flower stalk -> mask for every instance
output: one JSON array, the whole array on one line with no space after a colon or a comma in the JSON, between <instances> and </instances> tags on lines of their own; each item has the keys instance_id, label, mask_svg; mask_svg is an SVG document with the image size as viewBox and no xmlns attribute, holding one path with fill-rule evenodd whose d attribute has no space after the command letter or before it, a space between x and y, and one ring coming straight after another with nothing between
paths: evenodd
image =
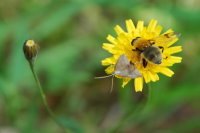
<instances>
[{"instance_id":1,"label":"flower stalk","mask_svg":"<svg viewBox=\"0 0 200 133\"><path fill-rule=\"evenodd\" d=\"M47 102L46 97L46 96L40 82L38 77L35 71L35 69L34 65L35 59L39 50L39 45L37 44L32 40L27 40L24 44L23 51L24 49L24 54L28 62L32 73L38 88L39 88L41 97L42 99L42 101L47 111L50 116L57 124L59 126L63 129L65 133L69 132L69 130L65 128L65 126L61 123L58 120L51 109L50 108Z\"/></svg>"}]
</instances>

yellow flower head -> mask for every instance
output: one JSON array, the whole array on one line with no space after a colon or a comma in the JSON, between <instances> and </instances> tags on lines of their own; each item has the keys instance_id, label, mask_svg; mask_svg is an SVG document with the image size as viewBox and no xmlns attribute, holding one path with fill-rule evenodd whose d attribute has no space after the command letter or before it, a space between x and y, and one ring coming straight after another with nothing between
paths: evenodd
<instances>
[{"instance_id":1,"label":"yellow flower head","mask_svg":"<svg viewBox=\"0 0 200 133\"><path fill-rule=\"evenodd\" d=\"M122 78L123 82L122 87L123 87L134 77L134 73L133 71L137 70L140 76L135 76L134 80L135 88L136 92L138 91L142 91L143 85L143 80L147 83L151 81L155 82L155 81L159 80L158 72L170 77L175 73L167 67L171 66L176 63L180 63L182 59L181 57L172 56L172 54L177 53L182 51L182 46L175 46L171 47L171 45L175 43L178 39L178 34L174 32L170 29L165 32L166 33L160 34L163 28L159 25L157 25L157 20L151 20L148 26L144 26L144 22L139 20L136 27L135 27L132 20L126 20L126 25L127 31L124 31L121 27L117 25L114 29L118 35L115 39L112 35L108 35L107 40L111 43L103 43L103 48L114 55L101 61L103 66L108 66L106 70L105 70L107 74L114 74L118 78ZM124 67L120 67L120 71L116 72L119 65ZM122 66L124 62L127 66ZM130 75L126 74L130 72ZM126 60L128 61L121 61ZM130 62L130 64L127 63Z\"/></svg>"}]
</instances>

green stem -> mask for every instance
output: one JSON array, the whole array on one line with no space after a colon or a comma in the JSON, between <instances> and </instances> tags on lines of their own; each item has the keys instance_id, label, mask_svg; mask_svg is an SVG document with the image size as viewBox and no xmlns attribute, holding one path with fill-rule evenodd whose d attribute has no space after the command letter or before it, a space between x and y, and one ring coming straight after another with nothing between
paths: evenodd
<instances>
[{"instance_id":1,"label":"green stem","mask_svg":"<svg viewBox=\"0 0 200 133\"><path fill-rule=\"evenodd\" d=\"M33 61L34 60L30 61L29 62L30 68L31 70L37 85L40 91L40 96L41 94L42 101L49 114L54 121L63 129L65 133L67 133L67 129L63 126L65 125L63 125L59 122L50 108L46 100L46 96L44 92L40 82L34 68Z\"/></svg>"}]
</instances>

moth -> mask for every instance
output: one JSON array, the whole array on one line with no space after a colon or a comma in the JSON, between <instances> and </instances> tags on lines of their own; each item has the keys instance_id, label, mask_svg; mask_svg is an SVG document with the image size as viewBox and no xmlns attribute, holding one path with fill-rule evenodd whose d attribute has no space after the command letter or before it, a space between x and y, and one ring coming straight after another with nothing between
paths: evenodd
<instances>
[{"instance_id":1,"label":"moth","mask_svg":"<svg viewBox=\"0 0 200 133\"><path fill-rule=\"evenodd\" d=\"M134 64L129 61L125 54L121 54L123 55L120 55L115 65L114 69L114 73L110 75L106 76L99 77L95 77L95 79L105 78L113 76L112 77L112 82L110 92L112 92L113 88L113 78L115 75L127 78L131 78L133 79L139 77L143 76L142 75L135 67Z\"/></svg>"}]
</instances>

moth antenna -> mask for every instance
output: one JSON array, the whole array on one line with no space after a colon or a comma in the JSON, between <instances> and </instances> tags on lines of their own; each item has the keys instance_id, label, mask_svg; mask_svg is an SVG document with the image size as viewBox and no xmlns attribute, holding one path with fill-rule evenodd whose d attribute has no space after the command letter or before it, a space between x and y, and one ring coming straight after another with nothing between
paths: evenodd
<instances>
[{"instance_id":1,"label":"moth antenna","mask_svg":"<svg viewBox=\"0 0 200 133\"><path fill-rule=\"evenodd\" d=\"M95 79L98 79L107 78L115 75L113 74L110 75L98 77L93 78Z\"/></svg>"},{"instance_id":2,"label":"moth antenna","mask_svg":"<svg viewBox=\"0 0 200 133\"><path fill-rule=\"evenodd\" d=\"M110 94L113 90L113 89L114 83L113 85L114 81L114 74L112 77L111 83Z\"/></svg>"}]
</instances>

